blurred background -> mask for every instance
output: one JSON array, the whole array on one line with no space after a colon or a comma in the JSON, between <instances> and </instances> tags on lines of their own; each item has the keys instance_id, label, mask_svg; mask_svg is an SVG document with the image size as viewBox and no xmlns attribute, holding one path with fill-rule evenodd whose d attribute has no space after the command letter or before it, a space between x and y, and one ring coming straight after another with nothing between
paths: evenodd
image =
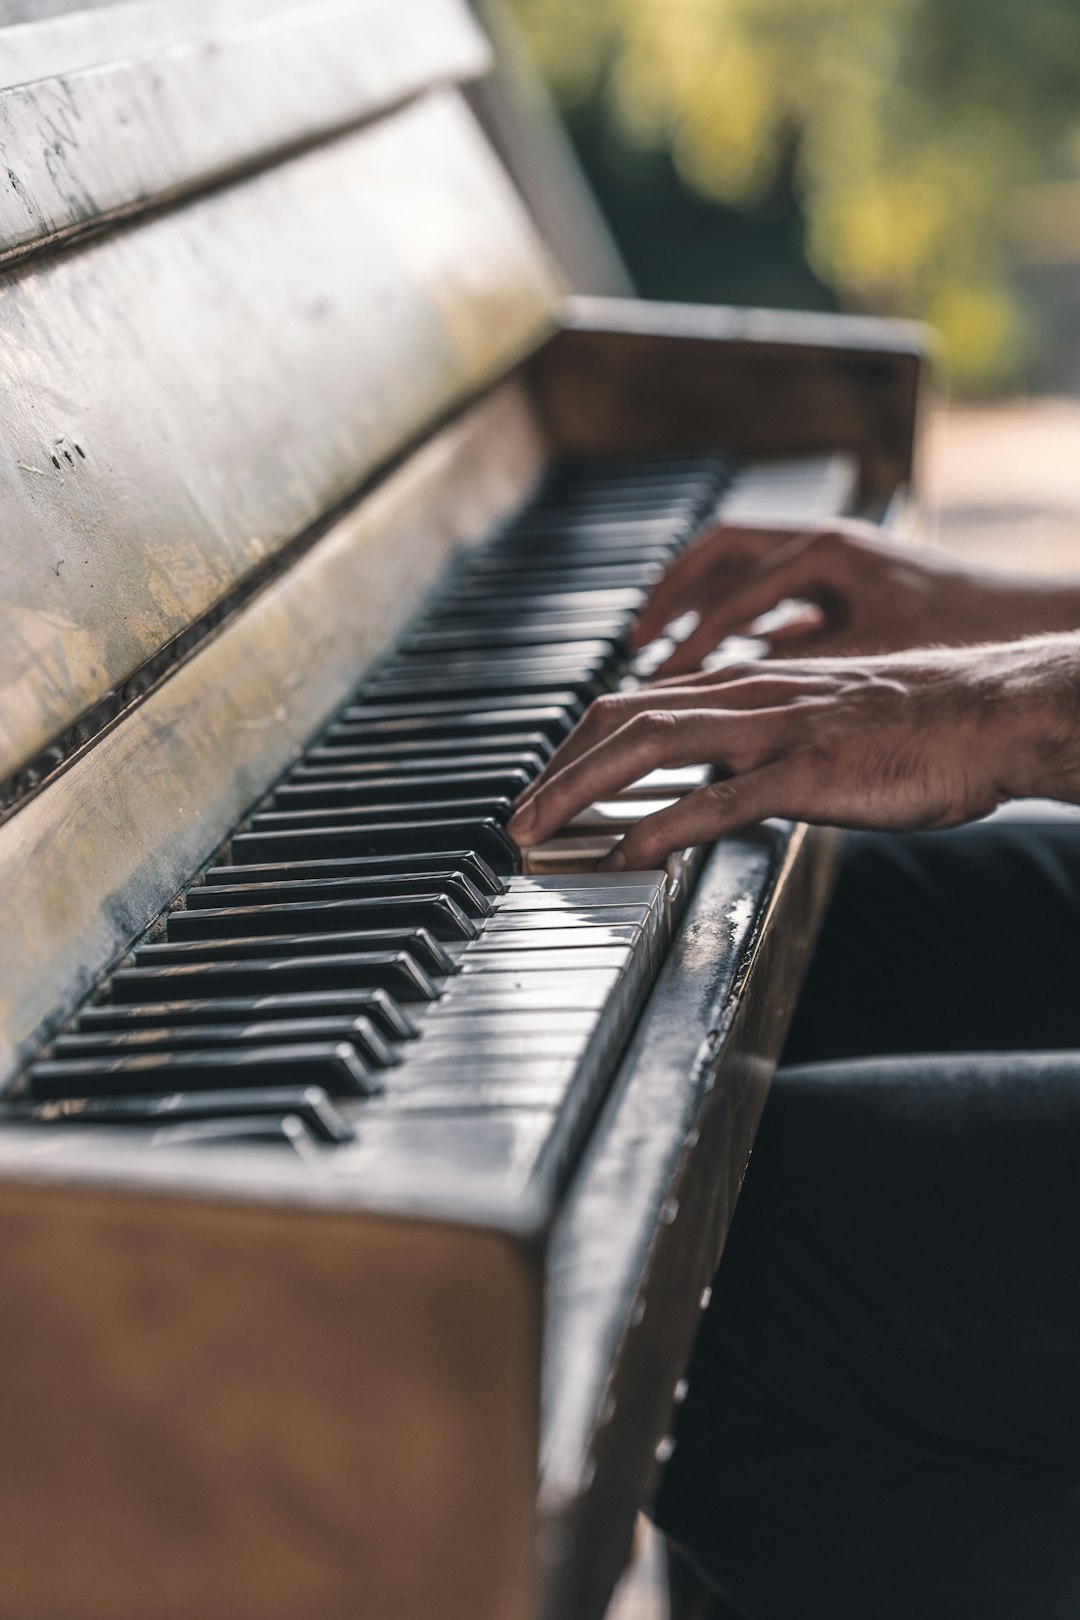
<instances>
[{"instance_id":1,"label":"blurred background","mask_svg":"<svg viewBox=\"0 0 1080 1620\"><path fill-rule=\"evenodd\" d=\"M920 468L928 537L957 550L1046 569L1080 567L1080 0L504 0L589 179L637 292L655 298L878 314L923 320L936 330L935 395Z\"/></svg>"},{"instance_id":2,"label":"blurred background","mask_svg":"<svg viewBox=\"0 0 1080 1620\"><path fill-rule=\"evenodd\" d=\"M1080 394L1080 7L1075 0L511 0L512 11L559 108L639 291L650 297L890 314L928 320L942 335L944 366L957 395L982 398L1007 392Z\"/></svg>"}]
</instances>

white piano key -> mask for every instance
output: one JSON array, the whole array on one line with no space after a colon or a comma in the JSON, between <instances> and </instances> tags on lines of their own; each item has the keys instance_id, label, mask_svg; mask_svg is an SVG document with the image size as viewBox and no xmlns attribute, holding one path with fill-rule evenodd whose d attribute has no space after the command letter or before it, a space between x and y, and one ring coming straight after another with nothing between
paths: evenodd
<instances>
[{"instance_id":1,"label":"white piano key","mask_svg":"<svg viewBox=\"0 0 1080 1620\"><path fill-rule=\"evenodd\" d=\"M562 1009L521 1009L515 1004L494 1012L477 1012L458 1003L449 1003L444 996L424 1020L424 1042L460 1039L482 1041L490 1036L524 1037L534 1034L561 1033L573 1038L586 1039L595 1027L600 1009L573 1012Z\"/></svg>"},{"instance_id":2,"label":"white piano key","mask_svg":"<svg viewBox=\"0 0 1080 1620\"><path fill-rule=\"evenodd\" d=\"M410 1072L431 1066L434 1061L449 1066L466 1061L522 1063L555 1058L576 1059L583 1053L596 1026L595 1021L585 1032L534 1031L513 1033L497 1030L480 1035L469 1025L457 1020L456 1028L427 1029L415 1053L409 1055Z\"/></svg>"},{"instance_id":3,"label":"white piano key","mask_svg":"<svg viewBox=\"0 0 1080 1620\"><path fill-rule=\"evenodd\" d=\"M440 1017L454 1010L493 1013L521 1011L571 1012L600 1011L614 991L622 974L622 966L569 971L564 957L563 970L534 975L523 983L506 983L506 975L489 972L486 978L478 975L460 975L448 981L437 1005Z\"/></svg>"},{"instance_id":4,"label":"white piano key","mask_svg":"<svg viewBox=\"0 0 1080 1620\"><path fill-rule=\"evenodd\" d=\"M677 796L636 799L632 797L602 801L589 806L570 821L567 826L576 831L594 831L603 832L609 829L623 832L647 816L669 808L677 802Z\"/></svg>"},{"instance_id":5,"label":"white piano key","mask_svg":"<svg viewBox=\"0 0 1080 1620\"><path fill-rule=\"evenodd\" d=\"M527 894L550 894L574 896L576 903L587 904L587 897L640 890L651 895L663 892L667 874L658 870L653 871L619 872L565 876L557 874L515 875L508 880L506 890L496 903L502 904L517 896Z\"/></svg>"},{"instance_id":6,"label":"white piano key","mask_svg":"<svg viewBox=\"0 0 1080 1620\"><path fill-rule=\"evenodd\" d=\"M601 945L562 949L507 950L482 956L472 953L464 953L456 980L485 974L505 980L524 978L536 973L625 969L634 954L630 945Z\"/></svg>"},{"instance_id":7,"label":"white piano key","mask_svg":"<svg viewBox=\"0 0 1080 1620\"><path fill-rule=\"evenodd\" d=\"M585 908L554 907L540 910L515 908L494 913L485 923L483 934L485 941L502 934L593 927L634 926L639 928L646 925L653 914L654 908L647 905L613 905Z\"/></svg>"},{"instance_id":8,"label":"white piano key","mask_svg":"<svg viewBox=\"0 0 1080 1620\"><path fill-rule=\"evenodd\" d=\"M478 960L511 952L534 950L596 949L611 946L633 947L641 936L644 923L635 921L627 924L594 923L558 928L487 930L467 947L461 947L461 959Z\"/></svg>"}]
</instances>

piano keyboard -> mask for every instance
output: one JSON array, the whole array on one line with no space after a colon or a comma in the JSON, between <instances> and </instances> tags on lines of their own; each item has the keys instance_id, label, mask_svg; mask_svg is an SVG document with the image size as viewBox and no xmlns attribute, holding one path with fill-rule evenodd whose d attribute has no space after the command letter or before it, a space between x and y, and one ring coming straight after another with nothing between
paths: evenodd
<instances>
[{"instance_id":1,"label":"piano keyboard","mask_svg":"<svg viewBox=\"0 0 1080 1620\"><path fill-rule=\"evenodd\" d=\"M508 1138L519 1172L560 1177L572 1161L661 961L684 889L662 873L599 874L593 869L627 823L706 779L701 770L657 772L612 804L595 807L546 848L530 853L530 872L504 830L514 802L594 698L628 678L627 636L649 588L670 560L713 516L733 474L727 457L711 454L570 462L555 466L534 501L456 563L434 602L231 839L229 856L207 869L16 1087L4 1111L10 1123L123 1127L157 1148L275 1147L313 1166L406 1127L445 1144L464 1134L478 1150Z\"/></svg>"}]
</instances>

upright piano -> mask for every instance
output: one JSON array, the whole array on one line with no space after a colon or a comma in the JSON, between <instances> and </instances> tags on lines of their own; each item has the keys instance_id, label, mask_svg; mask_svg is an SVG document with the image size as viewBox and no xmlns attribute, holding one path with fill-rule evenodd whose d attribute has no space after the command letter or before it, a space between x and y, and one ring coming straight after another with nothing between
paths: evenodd
<instances>
[{"instance_id":1,"label":"upright piano","mask_svg":"<svg viewBox=\"0 0 1080 1620\"><path fill-rule=\"evenodd\" d=\"M0 0L0 1081L0 1617L33 1620L599 1620L627 1555L829 884L830 834L772 822L652 872L602 877L595 863L629 819L701 778L664 774L591 811L525 866L504 832L510 805L594 697L638 679L625 639L651 580L718 514L824 521L844 509L887 519L910 490L921 371L917 336L884 323L573 296L512 153L486 33L458 0Z\"/></svg>"}]
</instances>

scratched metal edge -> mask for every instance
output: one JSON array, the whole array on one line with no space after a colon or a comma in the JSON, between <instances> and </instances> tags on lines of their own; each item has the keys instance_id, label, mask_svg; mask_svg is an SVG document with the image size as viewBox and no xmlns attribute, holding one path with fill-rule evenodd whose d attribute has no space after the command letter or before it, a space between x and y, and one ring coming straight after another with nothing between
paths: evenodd
<instances>
[{"instance_id":1,"label":"scratched metal edge","mask_svg":"<svg viewBox=\"0 0 1080 1620\"><path fill-rule=\"evenodd\" d=\"M414 0L407 12L394 0L336 0L248 21L147 56L105 62L0 88L0 141L8 182L0 191L0 264L4 267L86 233L267 165L308 146L389 113L431 86L469 82L491 70L491 48L461 0ZM199 104L217 110L213 118L194 115Z\"/></svg>"},{"instance_id":2,"label":"scratched metal edge","mask_svg":"<svg viewBox=\"0 0 1080 1620\"><path fill-rule=\"evenodd\" d=\"M657 1445L666 1427L674 1386L685 1364L697 1318L697 1300L715 1270L783 1035L831 883L834 832L773 823L717 847L697 889L680 945L667 964L619 1076L552 1247L544 1391L558 1390L559 1404L546 1410L542 1434L538 1560L543 1573L544 1614L555 1620L599 1620L627 1558L636 1512L647 1494ZM588 1251L616 1202L620 1265ZM744 931L718 957L715 947L737 900L750 904ZM607 1281L603 1300L573 1299L573 1268L585 1279L602 1273ZM625 1187L617 1194L603 1179L622 1152ZM758 984L779 985L781 1005L756 993ZM757 863L756 880L747 879L748 863ZM560 1300L560 1265L568 1282Z\"/></svg>"}]
</instances>

